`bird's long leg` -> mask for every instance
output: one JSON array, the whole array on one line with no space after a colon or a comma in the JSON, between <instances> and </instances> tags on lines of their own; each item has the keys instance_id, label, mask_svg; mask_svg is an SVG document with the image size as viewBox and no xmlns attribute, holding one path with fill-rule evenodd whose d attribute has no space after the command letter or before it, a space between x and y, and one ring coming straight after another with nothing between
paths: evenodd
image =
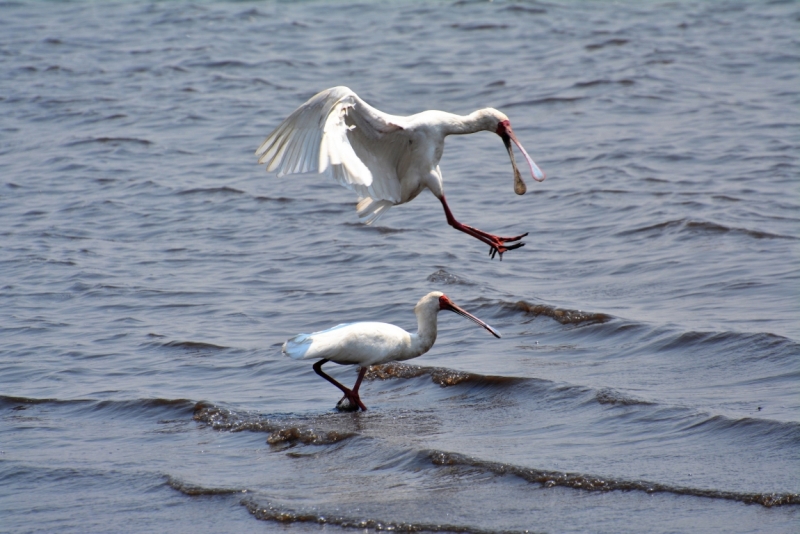
<instances>
[{"instance_id":1,"label":"bird's long leg","mask_svg":"<svg viewBox=\"0 0 800 534\"><path fill-rule=\"evenodd\" d=\"M322 371L321 366L330 361L327 359L321 359L312 366L316 373L340 389L352 404L366 411L367 409L361 401L357 392L367 368L362 368L353 391L349 389Z\"/></svg>"},{"instance_id":2,"label":"bird's long leg","mask_svg":"<svg viewBox=\"0 0 800 534\"><path fill-rule=\"evenodd\" d=\"M366 366L360 368L359 374L355 384L352 390L352 394L355 401L361 409L362 411L366 411L367 409L360 399L358 392L362 381L364 377L367 370Z\"/></svg>"},{"instance_id":3,"label":"bird's long leg","mask_svg":"<svg viewBox=\"0 0 800 534\"><path fill-rule=\"evenodd\" d=\"M462 223L455 219L447 203L443 194L440 199L444 209L448 223L454 228L470 235L490 246L490 254L493 258L498 252L502 260L502 253L524 246L524 243L514 243L529 234L527 233L512 237L503 237L488 233ZM513 243L513 244L506 246L505 243Z\"/></svg>"},{"instance_id":4,"label":"bird's long leg","mask_svg":"<svg viewBox=\"0 0 800 534\"><path fill-rule=\"evenodd\" d=\"M352 392L343 385L322 371L321 366L330 361L331 360L325 359L321 359L314 364L313 368L316 373L340 389L346 395Z\"/></svg>"},{"instance_id":5,"label":"bird's long leg","mask_svg":"<svg viewBox=\"0 0 800 534\"><path fill-rule=\"evenodd\" d=\"M356 381L352 390L352 392L356 395L358 395L358 391L360 387L362 381L364 377L367 370L367 367L361 367L360 370L358 377Z\"/></svg>"}]
</instances>

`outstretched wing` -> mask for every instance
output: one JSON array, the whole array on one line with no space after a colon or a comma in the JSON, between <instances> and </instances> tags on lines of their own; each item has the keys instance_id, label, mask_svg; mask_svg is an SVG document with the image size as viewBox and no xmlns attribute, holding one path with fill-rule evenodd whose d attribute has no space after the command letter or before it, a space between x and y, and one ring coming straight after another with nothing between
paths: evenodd
<instances>
[{"instance_id":1,"label":"outstretched wing","mask_svg":"<svg viewBox=\"0 0 800 534\"><path fill-rule=\"evenodd\" d=\"M402 166L402 160L409 157L407 135L403 127L406 119L383 113L368 105L347 87L339 86L320 92L297 109L270 134L256 152L260 163L265 163L268 171L277 171L279 176L289 174L315 172L329 175L342 185L356 192L362 200L357 207L359 216L369 218L367 222L371 223L392 205L401 202L401 187L397 169Z\"/></svg>"}]
</instances>

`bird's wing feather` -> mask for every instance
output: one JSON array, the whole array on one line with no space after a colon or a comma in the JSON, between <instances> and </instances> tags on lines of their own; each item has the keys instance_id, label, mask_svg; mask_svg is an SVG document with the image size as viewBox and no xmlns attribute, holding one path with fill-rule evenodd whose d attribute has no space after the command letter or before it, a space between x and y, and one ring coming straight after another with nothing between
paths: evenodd
<instances>
[{"instance_id":1,"label":"bird's wing feather","mask_svg":"<svg viewBox=\"0 0 800 534\"><path fill-rule=\"evenodd\" d=\"M358 191L360 198L370 198L376 201L391 201L393 204L403 202L401 188L402 170L408 168L408 161L411 156L408 142L413 132L408 129L409 121L404 117L388 115L374 108L354 94L355 106L346 116L346 122L351 128L347 130L347 135L354 152L369 169L374 177L370 187L363 191Z\"/></svg>"},{"instance_id":2,"label":"bird's wing feather","mask_svg":"<svg viewBox=\"0 0 800 534\"><path fill-rule=\"evenodd\" d=\"M409 156L405 118L388 115L368 105L347 87L333 87L317 94L296 110L269 135L256 152L260 163L266 163L268 171L277 171L279 177L288 174L314 172L328 174L342 185L356 192L360 198L370 198L376 201L373 209L366 210L362 217L370 217L372 222L391 205L402 201L398 169Z\"/></svg>"},{"instance_id":3,"label":"bird's wing feather","mask_svg":"<svg viewBox=\"0 0 800 534\"><path fill-rule=\"evenodd\" d=\"M319 342L316 349L308 353L315 341L315 336L321 336L325 338L330 338L326 334L340 329L349 326L349 324L340 324L325 331L316 332L311 334L299 334L288 340L282 345L282 352L293 359L320 358L325 357L316 355L319 351Z\"/></svg>"},{"instance_id":4,"label":"bird's wing feather","mask_svg":"<svg viewBox=\"0 0 800 534\"><path fill-rule=\"evenodd\" d=\"M397 326L385 323L369 322L342 324L327 330L308 334L300 334L284 343L282 352L294 359L320 359L325 358L338 363L368 365L382 361L389 361L401 357L410 347L411 338L407 332Z\"/></svg>"}]
</instances>

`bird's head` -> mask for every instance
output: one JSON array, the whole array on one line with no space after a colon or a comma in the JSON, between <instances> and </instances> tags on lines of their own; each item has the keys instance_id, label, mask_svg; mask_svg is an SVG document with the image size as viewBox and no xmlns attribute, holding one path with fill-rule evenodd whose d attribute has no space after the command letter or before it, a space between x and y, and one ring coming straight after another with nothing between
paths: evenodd
<instances>
[{"instance_id":1,"label":"bird's head","mask_svg":"<svg viewBox=\"0 0 800 534\"><path fill-rule=\"evenodd\" d=\"M447 296L440 292L435 292L428 295L434 295L434 293L438 294L438 298L439 310L447 310L455 312L457 314L467 318L479 325L483 327L496 337L499 338L501 337L499 333L486 323L458 306L450 300Z\"/></svg>"},{"instance_id":2,"label":"bird's head","mask_svg":"<svg viewBox=\"0 0 800 534\"><path fill-rule=\"evenodd\" d=\"M531 174L533 179L540 182L545 179L545 175L539 168L525 150L517 138L510 125L510 121L506 115L496 110L491 109L490 114L495 121L494 126L494 130L502 139L509 154L514 174L514 190L516 194L523 195L527 189L519 171L516 163L513 151L512 142L517 146L527 161L530 168Z\"/></svg>"}]
</instances>

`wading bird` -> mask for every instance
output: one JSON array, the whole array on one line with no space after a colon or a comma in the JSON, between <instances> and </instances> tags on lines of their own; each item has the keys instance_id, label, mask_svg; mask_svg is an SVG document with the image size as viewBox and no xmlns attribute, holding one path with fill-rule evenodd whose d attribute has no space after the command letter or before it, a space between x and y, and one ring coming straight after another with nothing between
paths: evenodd
<instances>
[{"instance_id":1,"label":"wading bird","mask_svg":"<svg viewBox=\"0 0 800 534\"><path fill-rule=\"evenodd\" d=\"M418 323L417 334L411 334L392 324L376 322L361 322L339 325L326 330L309 334L300 334L286 341L282 347L282 353L294 359L319 359L312 367L316 373L340 389L345 394L336 407L342 410L367 410L360 399L358 391L367 369L371 365L411 359L426 353L434 344L437 334L437 315L440 310L450 310L477 323L499 339L501 335L487 324L459 307L441 292L436 291L428 294L418 301L414 309ZM349 389L322 371L322 365L330 361L344 365L358 364L361 368L353 388Z\"/></svg>"},{"instance_id":2,"label":"wading bird","mask_svg":"<svg viewBox=\"0 0 800 534\"><path fill-rule=\"evenodd\" d=\"M432 110L405 117L386 114L370 106L348 88L340 86L321 91L298 108L271 133L256 151L260 163L265 163L268 172L277 171L279 176L290 174L315 172L328 175L358 194L357 214L370 225L392 206L412 201L426 187L442 202L448 224L489 245L491 257L525 245L520 241L527 233L511 237L500 237L461 223L455 219L445 199L442 176L439 166L446 136L487 131L494 132L501 137L509 154L514 174L514 191L519 195L526 193L526 186L517 167L511 143L515 143L528 162L533 180L542 181L545 176L524 149L513 132L508 117L495 109L485 108L464 116Z\"/></svg>"}]
</instances>

